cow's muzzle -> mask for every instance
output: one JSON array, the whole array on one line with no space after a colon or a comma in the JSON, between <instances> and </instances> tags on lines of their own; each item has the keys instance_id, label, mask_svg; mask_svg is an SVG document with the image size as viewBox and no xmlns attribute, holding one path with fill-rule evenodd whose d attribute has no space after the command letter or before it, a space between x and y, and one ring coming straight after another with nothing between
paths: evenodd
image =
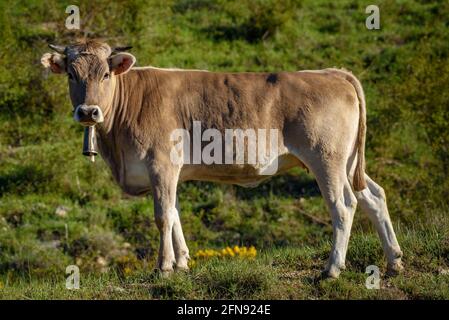
<instances>
[{"instance_id":1,"label":"cow's muzzle","mask_svg":"<svg viewBox=\"0 0 449 320\"><path fill-rule=\"evenodd\" d=\"M86 126L92 126L96 124L100 123L104 121L104 117L102 112L100 108L98 106L94 105L86 105L85 104L77 106L74 112L74 116L75 120L79 122L81 125Z\"/></svg>"}]
</instances>

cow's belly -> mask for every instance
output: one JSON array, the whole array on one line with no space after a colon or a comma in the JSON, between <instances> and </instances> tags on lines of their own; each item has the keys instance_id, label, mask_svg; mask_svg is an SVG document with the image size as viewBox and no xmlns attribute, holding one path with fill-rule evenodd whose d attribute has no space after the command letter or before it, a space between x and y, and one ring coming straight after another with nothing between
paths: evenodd
<instances>
[{"instance_id":1,"label":"cow's belly","mask_svg":"<svg viewBox=\"0 0 449 320\"><path fill-rule=\"evenodd\" d=\"M294 167L300 166L305 167L298 159L290 154L286 153L281 155L275 159L277 165L274 171L269 170L265 171L259 166L247 164L243 165L236 165L216 164L208 165L204 164L194 165L184 165L180 174L179 182L191 180L204 181L239 185L245 187L254 187L274 175L280 174ZM139 196L147 194L151 192L151 182L148 169L146 163L133 153L128 153L123 156L120 175L119 184L123 191L130 195Z\"/></svg>"},{"instance_id":2,"label":"cow's belly","mask_svg":"<svg viewBox=\"0 0 449 320\"><path fill-rule=\"evenodd\" d=\"M244 187L255 187L265 180L271 177L271 176L280 174L294 167L300 166L304 167L304 165L295 157L289 154L282 154L277 159L277 170L273 171L272 170L264 171L260 167L248 164L242 165L214 165L206 165L202 164L196 165L184 165L184 166L181 172L180 180L183 181L191 180L206 181L240 185Z\"/></svg>"}]
</instances>

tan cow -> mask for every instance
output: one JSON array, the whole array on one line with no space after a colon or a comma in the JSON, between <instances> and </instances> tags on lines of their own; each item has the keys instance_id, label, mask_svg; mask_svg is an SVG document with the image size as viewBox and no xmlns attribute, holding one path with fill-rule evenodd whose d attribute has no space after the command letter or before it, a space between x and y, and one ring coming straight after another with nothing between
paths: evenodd
<instances>
[{"instance_id":1,"label":"tan cow","mask_svg":"<svg viewBox=\"0 0 449 320\"><path fill-rule=\"evenodd\" d=\"M51 46L56 52L43 54L42 64L53 72L67 74L75 119L85 126L96 124L100 153L110 167L113 175L122 189L129 194L140 195L151 193L154 198L155 218L160 234L160 247L157 267L164 273L172 272L174 267L186 270L189 256L180 221L176 195L178 182L190 180L202 180L247 185L254 185L267 178L258 164L209 164L175 163L169 158L175 143L170 137L175 130L181 129L191 133L194 121L200 121L204 129L213 128L224 134L226 129L275 129L279 133L277 149L277 174L296 166L305 166L314 174L331 215L333 228L333 244L325 275L336 278L344 267L353 216L358 202L374 223L380 236L390 272L397 272L402 268L401 259L402 254L389 217L384 190L364 173L364 156L366 123L365 98L360 82L349 72L336 69L311 71L264 73L223 73L194 70L162 69L150 67L132 68L136 60L133 55L123 52L123 48L112 49L105 43L90 40L65 47Z\"/></svg>"}]
</instances>

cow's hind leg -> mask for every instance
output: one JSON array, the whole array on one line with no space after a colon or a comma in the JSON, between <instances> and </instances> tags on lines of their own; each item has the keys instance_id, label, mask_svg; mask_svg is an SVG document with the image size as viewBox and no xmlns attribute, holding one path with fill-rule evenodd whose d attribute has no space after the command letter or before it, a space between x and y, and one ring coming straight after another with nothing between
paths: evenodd
<instances>
[{"instance_id":1,"label":"cow's hind leg","mask_svg":"<svg viewBox=\"0 0 449 320\"><path fill-rule=\"evenodd\" d=\"M176 270L189 270L188 264L189 256L189 252L184 236L180 219L180 209L178 199L176 202L177 216L176 214L173 229L173 245L175 254L176 262Z\"/></svg>"},{"instance_id":2,"label":"cow's hind leg","mask_svg":"<svg viewBox=\"0 0 449 320\"><path fill-rule=\"evenodd\" d=\"M379 234L388 263L388 274L395 274L403 269L401 260L402 252L396 238L390 218L386 202L385 190L377 184L367 175L365 175L367 184L367 188L359 192L354 192L357 198L363 211L367 213L370 219L374 224Z\"/></svg>"},{"instance_id":3,"label":"cow's hind leg","mask_svg":"<svg viewBox=\"0 0 449 320\"><path fill-rule=\"evenodd\" d=\"M339 275L341 270L345 268L345 262L353 219L356 208L357 201L348 182L346 180L341 187L337 187L333 190L328 190L329 193L324 197L331 214L333 230L333 242L330 257L326 268L324 272L326 276L337 278ZM327 189L325 187L321 189Z\"/></svg>"},{"instance_id":4,"label":"cow's hind leg","mask_svg":"<svg viewBox=\"0 0 449 320\"><path fill-rule=\"evenodd\" d=\"M341 270L345 268L345 261L353 219L357 204L357 200L353 192L347 177L345 165L338 165L334 162L332 168L320 161L315 161L309 166L315 176L321 191L323 197L330 212L332 221L333 233L333 240L331 253L326 267L324 271L324 275L329 277L336 278L339 276Z\"/></svg>"}]
</instances>

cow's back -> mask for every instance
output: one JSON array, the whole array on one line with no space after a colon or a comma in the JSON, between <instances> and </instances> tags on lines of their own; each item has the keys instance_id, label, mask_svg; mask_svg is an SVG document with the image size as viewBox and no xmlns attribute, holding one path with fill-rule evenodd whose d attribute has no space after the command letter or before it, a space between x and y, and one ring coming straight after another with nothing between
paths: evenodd
<instances>
[{"instance_id":1,"label":"cow's back","mask_svg":"<svg viewBox=\"0 0 449 320\"><path fill-rule=\"evenodd\" d=\"M332 101L341 100L354 104L356 100L356 94L349 82L326 71L281 72L267 73L224 73L201 71L185 71L177 70L169 71L162 69L149 69L158 79L160 93L166 97L161 108L170 109L178 119L178 124L189 130L192 121L201 121L205 128L216 128L220 130L228 128L276 128L281 129L286 122L294 121L300 117L313 115L318 117L322 113L332 112Z\"/></svg>"}]
</instances>

